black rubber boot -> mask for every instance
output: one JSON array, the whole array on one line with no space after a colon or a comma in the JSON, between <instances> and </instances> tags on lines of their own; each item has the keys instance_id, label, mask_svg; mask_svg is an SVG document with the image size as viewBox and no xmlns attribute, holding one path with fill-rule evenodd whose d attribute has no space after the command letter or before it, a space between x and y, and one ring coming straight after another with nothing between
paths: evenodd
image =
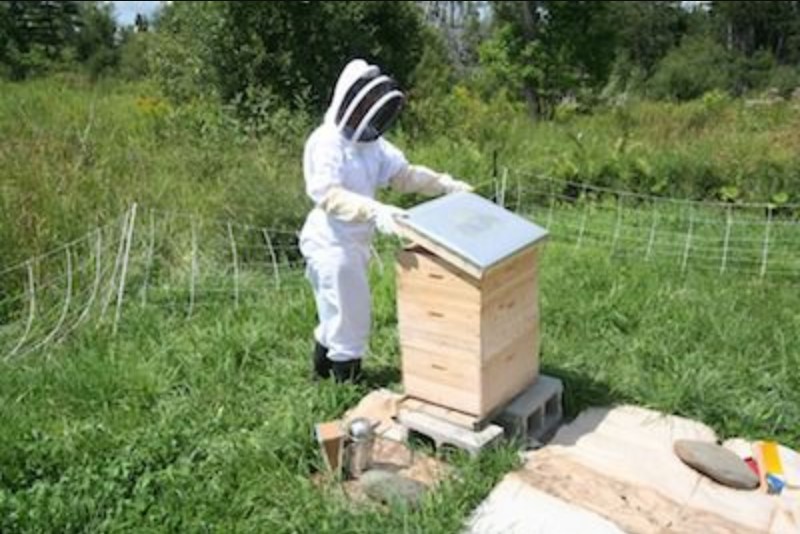
<instances>
[{"instance_id":1,"label":"black rubber boot","mask_svg":"<svg viewBox=\"0 0 800 534\"><path fill-rule=\"evenodd\" d=\"M332 366L333 363L327 358L328 348L316 341L315 342L313 357L314 378L323 379L329 378L331 376Z\"/></svg>"},{"instance_id":2,"label":"black rubber boot","mask_svg":"<svg viewBox=\"0 0 800 534\"><path fill-rule=\"evenodd\" d=\"M342 362L336 361L332 362L332 371L334 378L337 383L351 382L356 383L360 382L362 378L361 363L361 359L355 359Z\"/></svg>"}]
</instances>

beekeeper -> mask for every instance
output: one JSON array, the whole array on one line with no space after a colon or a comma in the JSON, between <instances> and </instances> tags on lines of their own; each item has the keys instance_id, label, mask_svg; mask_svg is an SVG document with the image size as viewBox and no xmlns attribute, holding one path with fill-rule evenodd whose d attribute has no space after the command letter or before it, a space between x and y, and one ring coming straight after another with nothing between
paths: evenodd
<instances>
[{"instance_id":1,"label":"beekeeper","mask_svg":"<svg viewBox=\"0 0 800 534\"><path fill-rule=\"evenodd\" d=\"M358 380L361 375L361 361L367 349L371 324L370 295L367 276L371 242L375 228L385 234L397 233L396 218L405 214L400 208L374 200L377 189L388 187L400 191L435 195L472 189L468 184L422 166L409 164L403 153L382 136L398 116L406 98L394 80L363 60L355 59L347 64L336 83L332 100L323 122L310 136L305 145L303 164L306 192L315 205L307 217L300 236L300 248L307 265L306 273L314 292L319 322L314 332L315 341L313 365L315 375L324 378L332 375L337 381Z\"/></svg>"}]
</instances>

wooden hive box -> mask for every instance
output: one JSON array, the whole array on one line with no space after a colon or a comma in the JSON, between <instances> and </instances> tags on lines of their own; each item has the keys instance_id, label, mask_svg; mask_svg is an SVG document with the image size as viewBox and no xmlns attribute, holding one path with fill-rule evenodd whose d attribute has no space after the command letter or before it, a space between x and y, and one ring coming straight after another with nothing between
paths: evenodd
<instances>
[{"instance_id":1,"label":"wooden hive box","mask_svg":"<svg viewBox=\"0 0 800 534\"><path fill-rule=\"evenodd\" d=\"M539 327L537 260L539 246L547 235L545 230L476 195L460 193L440 198L412 209L409 218L403 222L402 235L413 243L399 253L397 259L397 300L404 389L407 395L482 419L488 416L535 380L538 373Z\"/></svg>"}]
</instances>

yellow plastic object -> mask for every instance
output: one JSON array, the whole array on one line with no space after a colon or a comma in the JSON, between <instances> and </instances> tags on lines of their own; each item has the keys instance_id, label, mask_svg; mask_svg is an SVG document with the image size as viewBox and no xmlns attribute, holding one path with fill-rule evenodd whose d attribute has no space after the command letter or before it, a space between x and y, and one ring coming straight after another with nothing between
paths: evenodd
<instances>
[{"instance_id":1,"label":"yellow plastic object","mask_svg":"<svg viewBox=\"0 0 800 534\"><path fill-rule=\"evenodd\" d=\"M762 443L762 452L764 460L764 468L767 473L779 476L783 475L783 469L778 449L778 443L770 441L766 441Z\"/></svg>"}]
</instances>

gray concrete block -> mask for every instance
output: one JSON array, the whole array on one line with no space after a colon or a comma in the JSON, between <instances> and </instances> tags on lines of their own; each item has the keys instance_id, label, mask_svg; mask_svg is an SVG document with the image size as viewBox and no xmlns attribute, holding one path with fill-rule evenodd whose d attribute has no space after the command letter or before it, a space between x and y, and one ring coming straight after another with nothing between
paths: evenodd
<instances>
[{"instance_id":1,"label":"gray concrete block","mask_svg":"<svg viewBox=\"0 0 800 534\"><path fill-rule=\"evenodd\" d=\"M467 451L474 456L499 442L503 437L504 433L503 428L497 425L491 424L479 431L470 430L439 418L419 411L405 409L401 409L397 416L397 420L410 431L419 433L433 440L437 448L448 445Z\"/></svg>"},{"instance_id":2,"label":"gray concrete block","mask_svg":"<svg viewBox=\"0 0 800 534\"><path fill-rule=\"evenodd\" d=\"M561 380L545 375L539 375L536 381L515 397L493 421L503 427L507 437L516 438L541 442L546 441L557 429L563 418L563 409L562 405L563 387Z\"/></svg>"}]
</instances>

